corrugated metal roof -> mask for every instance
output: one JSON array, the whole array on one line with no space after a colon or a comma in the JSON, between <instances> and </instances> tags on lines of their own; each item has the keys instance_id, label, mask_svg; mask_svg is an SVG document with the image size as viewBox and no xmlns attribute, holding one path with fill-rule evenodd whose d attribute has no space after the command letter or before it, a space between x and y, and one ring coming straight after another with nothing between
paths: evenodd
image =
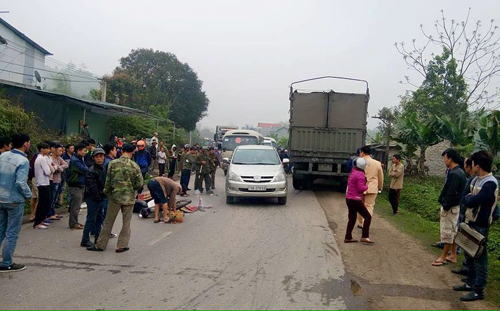
<instances>
[{"instance_id":1,"label":"corrugated metal roof","mask_svg":"<svg viewBox=\"0 0 500 311\"><path fill-rule=\"evenodd\" d=\"M0 23L12 31L18 36L20 37L34 47L39 50L46 55L54 55L48 51L35 42L31 39L25 35L25 34L18 30L7 22L4 19L0 18Z\"/></svg>"},{"instance_id":2,"label":"corrugated metal roof","mask_svg":"<svg viewBox=\"0 0 500 311\"><path fill-rule=\"evenodd\" d=\"M96 100L80 98L59 93L40 89L36 87L4 80L0 80L0 86L5 86L19 88L42 95L63 99L67 99L69 104L75 104L99 114L103 114L113 116L140 115L159 121L170 121L147 113L141 110Z\"/></svg>"}]
</instances>

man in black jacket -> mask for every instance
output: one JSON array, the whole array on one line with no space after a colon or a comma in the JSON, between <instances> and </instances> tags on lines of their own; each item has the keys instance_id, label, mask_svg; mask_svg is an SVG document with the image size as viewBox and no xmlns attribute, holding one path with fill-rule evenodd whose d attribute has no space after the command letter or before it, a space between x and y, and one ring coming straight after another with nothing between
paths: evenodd
<instances>
[{"instance_id":1,"label":"man in black jacket","mask_svg":"<svg viewBox=\"0 0 500 311\"><path fill-rule=\"evenodd\" d=\"M433 266L441 266L449 262L457 262L457 250L456 245L453 247L454 240L458 230L458 221L460 209L460 202L462 194L466 181L466 177L464 171L460 168L459 163L462 161L460 155L456 150L449 148L443 152L442 156L443 156L444 163L448 169L446 181L438 201L442 206L440 213L440 230L441 242L445 244L441 256L432 263ZM448 254L451 250L451 254L448 258Z\"/></svg>"},{"instance_id":2,"label":"man in black jacket","mask_svg":"<svg viewBox=\"0 0 500 311\"><path fill-rule=\"evenodd\" d=\"M90 240L90 231L94 233L95 242L97 242L101 229L101 225L96 225L103 222L103 203L105 200L106 196L103 191L104 189L106 173L104 169L105 151L99 147L93 150L92 156L94 163L89 169L86 175L85 184L85 195L87 206L87 216L81 242L81 247L91 247L94 245Z\"/></svg>"}]
</instances>

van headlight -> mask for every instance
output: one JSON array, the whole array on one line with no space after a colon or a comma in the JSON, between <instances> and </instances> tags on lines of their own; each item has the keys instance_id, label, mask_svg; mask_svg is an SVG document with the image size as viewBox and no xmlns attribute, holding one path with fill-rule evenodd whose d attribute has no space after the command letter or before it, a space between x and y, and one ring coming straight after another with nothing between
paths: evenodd
<instances>
[{"instance_id":1,"label":"van headlight","mask_svg":"<svg viewBox=\"0 0 500 311\"><path fill-rule=\"evenodd\" d=\"M229 175L228 179L231 181L242 182L243 182L243 181L240 176L232 172L230 172Z\"/></svg>"},{"instance_id":2,"label":"van headlight","mask_svg":"<svg viewBox=\"0 0 500 311\"><path fill-rule=\"evenodd\" d=\"M284 174L282 173L280 173L274 177L273 182L282 182L286 180L286 178Z\"/></svg>"}]
</instances>

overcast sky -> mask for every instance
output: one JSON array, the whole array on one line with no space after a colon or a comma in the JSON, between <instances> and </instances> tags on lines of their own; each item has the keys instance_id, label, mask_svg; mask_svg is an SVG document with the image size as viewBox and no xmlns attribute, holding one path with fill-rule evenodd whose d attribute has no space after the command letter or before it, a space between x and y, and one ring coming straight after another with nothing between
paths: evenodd
<instances>
[{"instance_id":1,"label":"overcast sky","mask_svg":"<svg viewBox=\"0 0 500 311\"><path fill-rule=\"evenodd\" d=\"M394 46L394 42L410 42L414 38L422 40L419 24L431 29L434 21L440 17L440 10L444 9L448 19L463 20L472 4L471 20L488 22L500 12L500 1L308 1L147 1L143 0L95 1L33 1L3 0L0 5L0 11L9 10L10 14L0 14L3 18L53 54L57 60L86 65L87 69L99 75L109 74L118 64L118 59L136 48L151 48L176 54L180 61L188 63L197 72L210 101L208 116L200 122L205 126L214 127L218 124L254 125L260 122L288 121L288 96L290 82L323 75L345 76L369 80L371 95L369 111L371 117L382 107L394 105L409 86L398 84L409 71ZM364 92L364 85L349 85L332 81L328 84L307 84L302 88L311 89L328 87L340 92L345 91ZM376 127L377 121L371 119L368 127Z\"/></svg>"}]
</instances>

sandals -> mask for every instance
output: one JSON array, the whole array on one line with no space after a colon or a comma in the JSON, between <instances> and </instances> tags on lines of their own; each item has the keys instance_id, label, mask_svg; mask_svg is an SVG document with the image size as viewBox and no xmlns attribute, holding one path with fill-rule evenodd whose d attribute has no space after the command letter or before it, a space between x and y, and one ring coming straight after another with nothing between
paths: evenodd
<instances>
[{"instance_id":1,"label":"sandals","mask_svg":"<svg viewBox=\"0 0 500 311\"><path fill-rule=\"evenodd\" d=\"M81 224L76 224L78 225L74 225L74 226L70 228L73 230L80 230L84 229L84 226Z\"/></svg>"},{"instance_id":2,"label":"sandals","mask_svg":"<svg viewBox=\"0 0 500 311\"><path fill-rule=\"evenodd\" d=\"M373 244L376 243L368 238L362 238L360 241L360 242L368 244Z\"/></svg>"},{"instance_id":3,"label":"sandals","mask_svg":"<svg viewBox=\"0 0 500 311\"><path fill-rule=\"evenodd\" d=\"M453 260L452 260L448 257L446 257L446 261L450 262L451 263L457 263L457 259Z\"/></svg>"},{"instance_id":4,"label":"sandals","mask_svg":"<svg viewBox=\"0 0 500 311\"><path fill-rule=\"evenodd\" d=\"M446 259L445 261L435 260L432 264L432 266L437 266L435 267L446 265L447 263Z\"/></svg>"},{"instance_id":5,"label":"sandals","mask_svg":"<svg viewBox=\"0 0 500 311\"><path fill-rule=\"evenodd\" d=\"M128 247L124 247L126 248L120 248L116 249L116 251L114 252L118 253L122 253L127 251L131 248Z\"/></svg>"}]
</instances>

